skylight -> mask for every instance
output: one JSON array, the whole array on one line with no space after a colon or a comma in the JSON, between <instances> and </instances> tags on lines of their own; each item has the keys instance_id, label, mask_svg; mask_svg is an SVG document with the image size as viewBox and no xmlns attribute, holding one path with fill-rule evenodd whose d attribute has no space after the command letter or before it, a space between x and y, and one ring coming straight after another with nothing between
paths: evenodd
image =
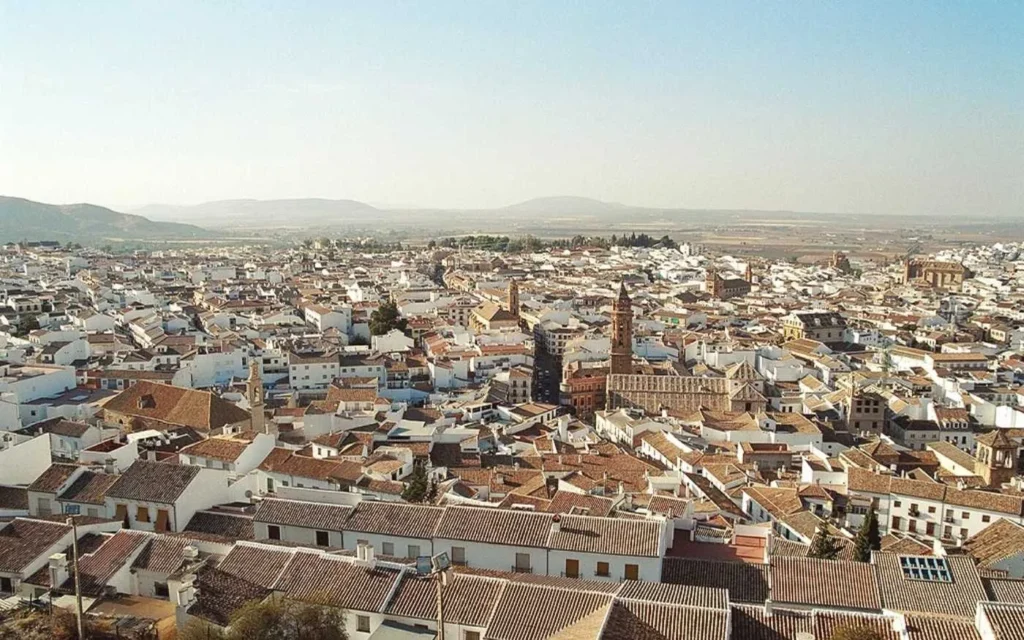
<instances>
[{"instance_id":1,"label":"skylight","mask_svg":"<svg viewBox=\"0 0 1024 640\"><path fill-rule=\"evenodd\" d=\"M934 582L952 582L952 576L947 561L943 558L939 558L924 556L900 556L900 566L906 579Z\"/></svg>"}]
</instances>

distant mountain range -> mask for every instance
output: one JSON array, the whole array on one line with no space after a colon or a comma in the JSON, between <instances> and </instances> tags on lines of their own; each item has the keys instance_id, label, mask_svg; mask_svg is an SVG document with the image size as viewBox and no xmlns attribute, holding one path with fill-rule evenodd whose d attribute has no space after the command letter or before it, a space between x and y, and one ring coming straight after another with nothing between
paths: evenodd
<instances>
[{"instance_id":1,"label":"distant mountain range","mask_svg":"<svg viewBox=\"0 0 1024 640\"><path fill-rule=\"evenodd\" d=\"M467 209L379 207L353 200L309 199L258 200L249 199L216 201L187 206L148 205L131 211L155 220L199 223L208 227L238 228L243 227L261 228L326 229L343 225L366 227L414 227L443 231L521 233L536 229L544 229L557 233L559 229L581 224L610 230L611 226L645 222L670 222L674 224L721 223L727 220L771 215L797 218L822 215L791 212L640 207L573 196L557 196L537 198L499 208L485 209Z\"/></svg>"},{"instance_id":2,"label":"distant mountain range","mask_svg":"<svg viewBox=\"0 0 1024 640\"><path fill-rule=\"evenodd\" d=\"M139 215L120 213L104 207L88 204L52 205L14 197L0 196L0 242L55 240L63 242L92 242L104 240L155 240L201 238L210 237L210 232L197 226L170 222L156 222Z\"/></svg>"}]
</instances>

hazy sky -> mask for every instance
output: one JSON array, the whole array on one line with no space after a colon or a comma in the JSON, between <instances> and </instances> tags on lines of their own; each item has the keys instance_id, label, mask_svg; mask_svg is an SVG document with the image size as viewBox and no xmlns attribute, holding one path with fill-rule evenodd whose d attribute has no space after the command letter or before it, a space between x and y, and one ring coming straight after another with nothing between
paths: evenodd
<instances>
[{"instance_id":1,"label":"hazy sky","mask_svg":"<svg viewBox=\"0 0 1024 640\"><path fill-rule=\"evenodd\" d=\"M145 2L0 0L0 193L51 202L88 201L117 207L231 198L329 197L384 203L464 207L498 206L538 196L570 194L650 206L1024 215L1024 3L1016 1L681 2L564 2L418 1Z\"/></svg>"}]
</instances>

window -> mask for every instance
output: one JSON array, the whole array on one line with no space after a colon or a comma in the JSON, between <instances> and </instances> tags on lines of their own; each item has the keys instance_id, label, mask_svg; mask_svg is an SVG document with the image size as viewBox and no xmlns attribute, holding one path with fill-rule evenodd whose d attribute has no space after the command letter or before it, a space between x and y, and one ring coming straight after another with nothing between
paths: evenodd
<instances>
[{"instance_id":1,"label":"window","mask_svg":"<svg viewBox=\"0 0 1024 640\"><path fill-rule=\"evenodd\" d=\"M357 631L363 633L370 633L370 620L369 616L361 615L357 615Z\"/></svg>"},{"instance_id":2,"label":"window","mask_svg":"<svg viewBox=\"0 0 1024 640\"><path fill-rule=\"evenodd\" d=\"M982 522L984 523L988 523L991 521L991 517L988 515L982 515Z\"/></svg>"},{"instance_id":3,"label":"window","mask_svg":"<svg viewBox=\"0 0 1024 640\"><path fill-rule=\"evenodd\" d=\"M316 531L315 535L316 539L316 545L321 547L325 547L329 546L329 536L328 532L324 531Z\"/></svg>"},{"instance_id":4,"label":"window","mask_svg":"<svg viewBox=\"0 0 1024 640\"><path fill-rule=\"evenodd\" d=\"M531 565L530 553L516 553L515 560L515 565L513 568L515 572L528 573L532 572Z\"/></svg>"},{"instance_id":5,"label":"window","mask_svg":"<svg viewBox=\"0 0 1024 640\"><path fill-rule=\"evenodd\" d=\"M453 546L451 549L451 563L458 565L466 565L466 555L464 547L459 547Z\"/></svg>"},{"instance_id":6,"label":"window","mask_svg":"<svg viewBox=\"0 0 1024 640\"><path fill-rule=\"evenodd\" d=\"M13 583L11 578L5 577L0 577L0 592L5 593L13 593Z\"/></svg>"},{"instance_id":7,"label":"window","mask_svg":"<svg viewBox=\"0 0 1024 640\"><path fill-rule=\"evenodd\" d=\"M565 564L565 571L564 573L565 577L576 578L580 578L579 565L579 560L575 559L566 559Z\"/></svg>"},{"instance_id":8,"label":"window","mask_svg":"<svg viewBox=\"0 0 1024 640\"><path fill-rule=\"evenodd\" d=\"M962 519L964 520L968 520L970 515L969 512L964 511L963 513L962 511Z\"/></svg>"},{"instance_id":9,"label":"window","mask_svg":"<svg viewBox=\"0 0 1024 640\"><path fill-rule=\"evenodd\" d=\"M159 598L169 598L169 588L167 583L154 583L154 595Z\"/></svg>"},{"instance_id":10,"label":"window","mask_svg":"<svg viewBox=\"0 0 1024 640\"><path fill-rule=\"evenodd\" d=\"M900 508L901 506L901 501L898 501L898 500L894 502L894 507L896 508Z\"/></svg>"},{"instance_id":11,"label":"window","mask_svg":"<svg viewBox=\"0 0 1024 640\"><path fill-rule=\"evenodd\" d=\"M929 506L928 508L928 512L929 514L933 514L936 513L936 507L934 506Z\"/></svg>"},{"instance_id":12,"label":"window","mask_svg":"<svg viewBox=\"0 0 1024 640\"><path fill-rule=\"evenodd\" d=\"M394 544L390 542L383 542L381 551L383 555L388 556L394 556L395 551L394 548Z\"/></svg>"},{"instance_id":13,"label":"window","mask_svg":"<svg viewBox=\"0 0 1024 640\"><path fill-rule=\"evenodd\" d=\"M638 580L639 576L638 565L634 564L625 564L624 578L627 580Z\"/></svg>"},{"instance_id":14,"label":"window","mask_svg":"<svg viewBox=\"0 0 1024 640\"><path fill-rule=\"evenodd\" d=\"M39 498L37 504L38 515L43 516L48 516L52 514L52 512L50 504L50 500L47 498Z\"/></svg>"},{"instance_id":15,"label":"window","mask_svg":"<svg viewBox=\"0 0 1024 640\"><path fill-rule=\"evenodd\" d=\"M466 630L464 633L463 640L481 640L480 632Z\"/></svg>"},{"instance_id":16,"label":"window","mask_svg":"<svg viewBox=\"0 0 1024 640\"><path fill-rule=\"evenodd\" d=\"M268 525L267 529L268 533L268 539L273 540L281 540L281 531L279 526L275 525Z\"/></svg>"},{"instance_id":17,"label":"window","mask_svg":"<svg viewBox=\"0 0 1024 640\"><path fill-rule=\"evenodd\" d=\"M143 506L138 506L137 511L136 520L141 523L146 523L150 522L149 511L147 507Z\"/></svg>"},{"instance_id":18,"label":"window","mask_svg":"<svg viewBox=\"0 0 1024 640\"><path fill-rule=\"evenodd\" d=\"M610 566L608 562L597 562L596 574L597 576L606 577L610 576Z\"/></svg>"},{"instance_id":19,"label":"window","mask_svg":"<svg viewBox=\"0 0 1024 640\"><path fill-rule=\"evenodd\" d=\"M901 521L900 517L896 516L894 516L892 520L892 527L890 527L894 530L900 530L901 528Z\"/></svg>"},{"instance_id":20,"label":"window","mask_svg":"<svg viewBox=\"0 0 1024 640\"><path fill-rule=\"evenodd\" d=\"M408 552L406 557L411 558L418 558L420 555L420 549L419 545L408 545Z\"/></svg>"}]
</instances>

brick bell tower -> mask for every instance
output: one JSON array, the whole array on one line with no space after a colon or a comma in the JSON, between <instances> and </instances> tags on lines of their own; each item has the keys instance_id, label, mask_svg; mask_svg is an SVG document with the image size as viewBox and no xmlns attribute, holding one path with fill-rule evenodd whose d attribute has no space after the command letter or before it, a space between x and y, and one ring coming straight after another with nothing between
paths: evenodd
<instances>
[{"instance_id":1,"label":"brick bell tower","mask_svg":"<svg viewBox=\"0 0 1024 640\"><path fill-rule=\"evenodd\" d=\"M632 374L632 325L633 317L631 300L623 282L613 306L612 314L612 328L610 374Z\"/></svg>"}]
</instances>

